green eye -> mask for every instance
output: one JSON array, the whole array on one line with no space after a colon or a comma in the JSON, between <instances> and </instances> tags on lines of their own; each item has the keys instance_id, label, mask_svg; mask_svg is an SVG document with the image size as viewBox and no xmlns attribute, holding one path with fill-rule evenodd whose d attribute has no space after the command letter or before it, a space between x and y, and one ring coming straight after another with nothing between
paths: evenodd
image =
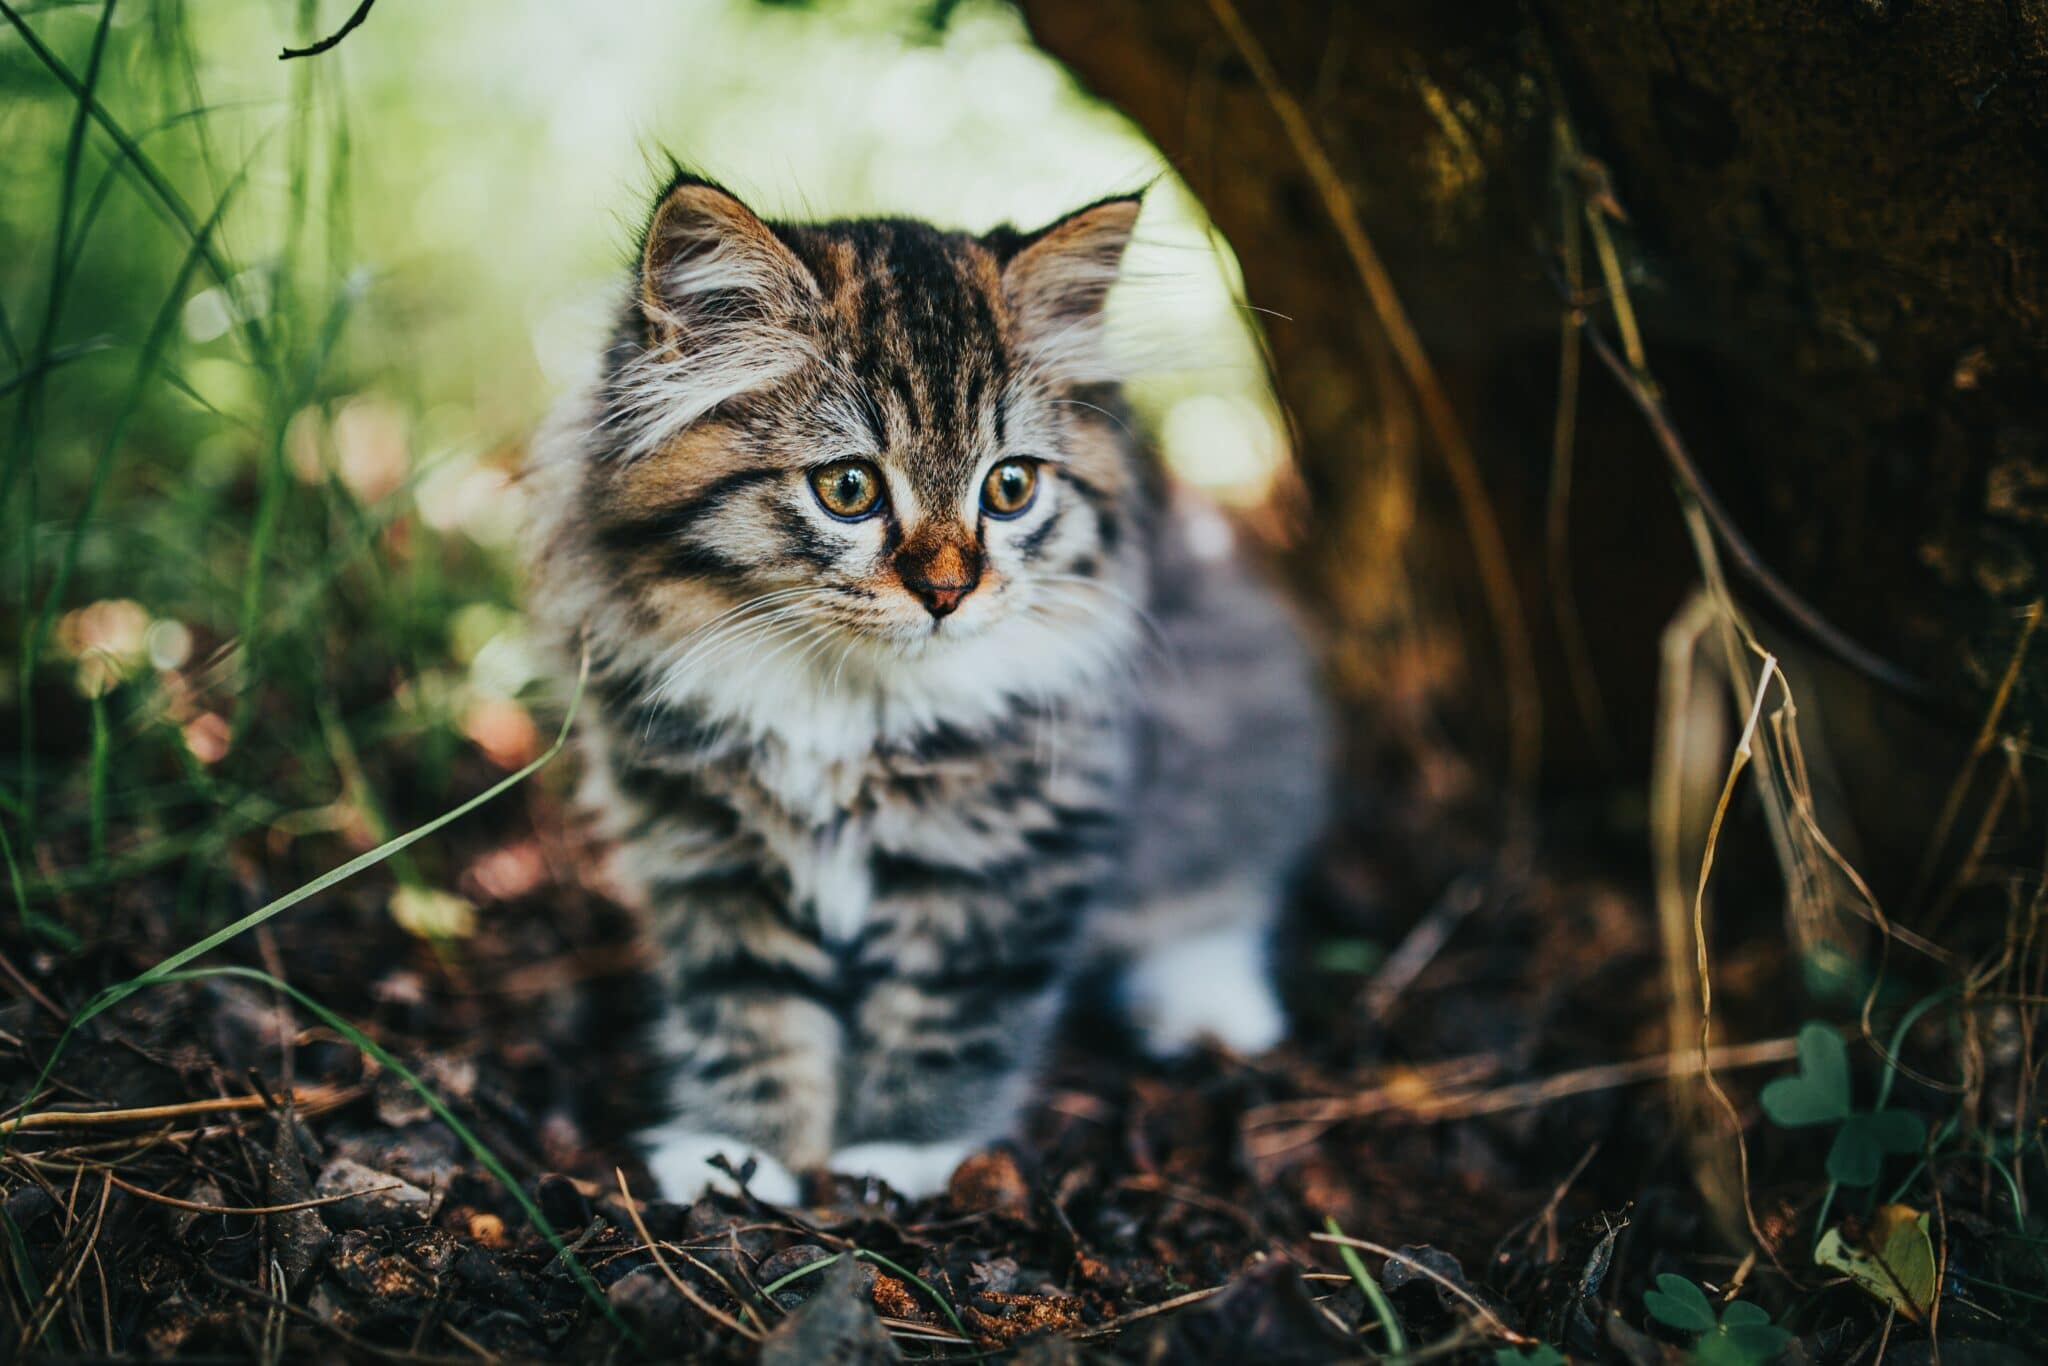
<instances>
[{"instance_id":1,"label":"green eye","mask_svg":"<svg viewBox=\"0 0 2048 1366\"><path fill-rule=\"evenodd\" d=\"M843 520L859 520L874 512L881 502L882 484L880 473L873 463L865 460L847 460L820 466L809 473L810 484L821 506L830 514Z\"/></svg>"},{"instance_id":2,"label":"green eye","mask_svg":"<svg viewBox=\"0 0 2048 1366\"><path fill-rule=\"evenodd\" d=\"M1038 473L1036 461L1018 459L1003 461L992 468L985 481L982 493L982 505L988 513L999 518L1010 518L1021 514L1032 502L1037 486Z\"/></svg>"}]
</instances>

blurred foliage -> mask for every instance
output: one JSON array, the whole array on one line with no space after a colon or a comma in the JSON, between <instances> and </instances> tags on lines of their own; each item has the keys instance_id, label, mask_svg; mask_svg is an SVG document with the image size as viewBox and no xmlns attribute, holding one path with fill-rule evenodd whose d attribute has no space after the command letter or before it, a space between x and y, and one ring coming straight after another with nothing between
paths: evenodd
<instances>
[{"instance_id":1,"label":"blurred foliage","mask_svg":"<svg viewBox=\"0 0 2048 1366\"><path fill-rule=\"evenodd\" d=\"M535 753L534 672L517 620L518 469L524 435L594 360L648 197L672 156L723 178L768 214L909 213L971 228L1043 221L1102 194L1160 179L1156 152L1032 47L1016 14L988 1L870 0L819 6L641 0L582 11L543 1L382 6L331 52L286 63L276 53L331 33L348 4L119 0L8 6L0 40L0 121L9 187L0 201L0 700L0 825L27 915L58 936L87 891L167 885L190 921L217 919L222 885L306 871L235 861L260 831L267 856L319 834L365 848ZM1229 266L1186 193L1169 177L1155 187L1116 318L1139 351L1147 336L1204 339L1140 393L1190 476L1240 500L1261 496L1280 460L1281 436ZM409 888L437 880L425 850L397 872Z\"/></svg>"}]
</instances>

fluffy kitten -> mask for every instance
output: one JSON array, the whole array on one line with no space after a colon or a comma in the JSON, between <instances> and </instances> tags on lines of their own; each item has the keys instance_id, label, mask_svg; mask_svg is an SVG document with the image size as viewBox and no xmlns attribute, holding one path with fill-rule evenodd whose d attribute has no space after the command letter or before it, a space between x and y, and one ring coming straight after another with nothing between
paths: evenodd
<instances>
[{"instance_id":1,"label":"fluffy kitten","mask_svg":"<svg viewBox=\"0 0 2048 1366\"><path fill-rule=\"evenodd\" d=\"M1120 966L1123 1002L1146 1045L1168 1055L1208 1037L1247 1053L1277 1043L1285 1024L1268 976L1268 935L1286 877L1319 823L1322 735L1307 660L1283 610L1234 559L1218 515L1180 500L1127 427L1101 344L1101 310L1140 206L1134 197L1097 202L1033 234L1004 228L976 237L901 219L771 225L713 183L680 174L660 198L600 381L536 448L532 610L567 657L588 648L592 678L581 724L589 806L615 847L619 877L649 909L663 951L673 1119L650 1135L652 1169L671 1197L690 1198L717 1175L707 1160L757 1161L751 1187L766 1199L795 1199L794 1172L821 1165L880 1176L908 1195L941 1187L960 1156L1009 1130L1076 972L1107 959Z\"/></svg>"}]
</instances>

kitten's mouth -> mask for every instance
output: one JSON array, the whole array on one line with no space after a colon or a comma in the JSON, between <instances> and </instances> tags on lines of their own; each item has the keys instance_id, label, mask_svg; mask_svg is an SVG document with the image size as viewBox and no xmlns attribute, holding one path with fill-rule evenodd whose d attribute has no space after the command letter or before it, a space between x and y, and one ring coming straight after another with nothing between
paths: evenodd
<instances>
[{"instance_id":1,"label":"kitten's mouth","mask_svg":"<svg viewBox=\"0 0 2048 1366\"><path fill-rule=\"evenodd\" d=\"M892 642L897 651L912 657L958 645L976 638L994 624L993 619L980 613L969 615L952 613L945 616L924 619L883 637L885 641Z\"/></svg>"}]
</instances>

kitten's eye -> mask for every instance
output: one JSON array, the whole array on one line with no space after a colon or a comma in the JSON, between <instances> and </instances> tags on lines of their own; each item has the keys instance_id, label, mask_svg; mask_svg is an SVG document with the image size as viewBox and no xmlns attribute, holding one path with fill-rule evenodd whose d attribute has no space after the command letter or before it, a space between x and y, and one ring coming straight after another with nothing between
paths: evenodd
<instances>
[{"instance_id":1,"label":"kitten's eye","mask_svg":"<svg viewBox=\"0 0 2048 1366\"><path fill-rule=\"evenodd\" d=\"M882 480L879 471L873 463L865 460L845 460L821 466L811 471L809 477L814 493L822 507L830 514L843 520L859 520L874 512L881 502Z\"/></svg>"},{"instance_id":2,"label":"kitten's eye","mask_svg":"<svg viewBox=\"0 0 2048 1366\"><path fill-rule=\"evenodd\" d=\"M1037 465L1034 461L1018 459L1003 461L992 468L985 481L982 494L982 506L990 514L999 518L1014 518L1030 506L1036 491L1038 475Z\"/></svg>"}]
</instances>

